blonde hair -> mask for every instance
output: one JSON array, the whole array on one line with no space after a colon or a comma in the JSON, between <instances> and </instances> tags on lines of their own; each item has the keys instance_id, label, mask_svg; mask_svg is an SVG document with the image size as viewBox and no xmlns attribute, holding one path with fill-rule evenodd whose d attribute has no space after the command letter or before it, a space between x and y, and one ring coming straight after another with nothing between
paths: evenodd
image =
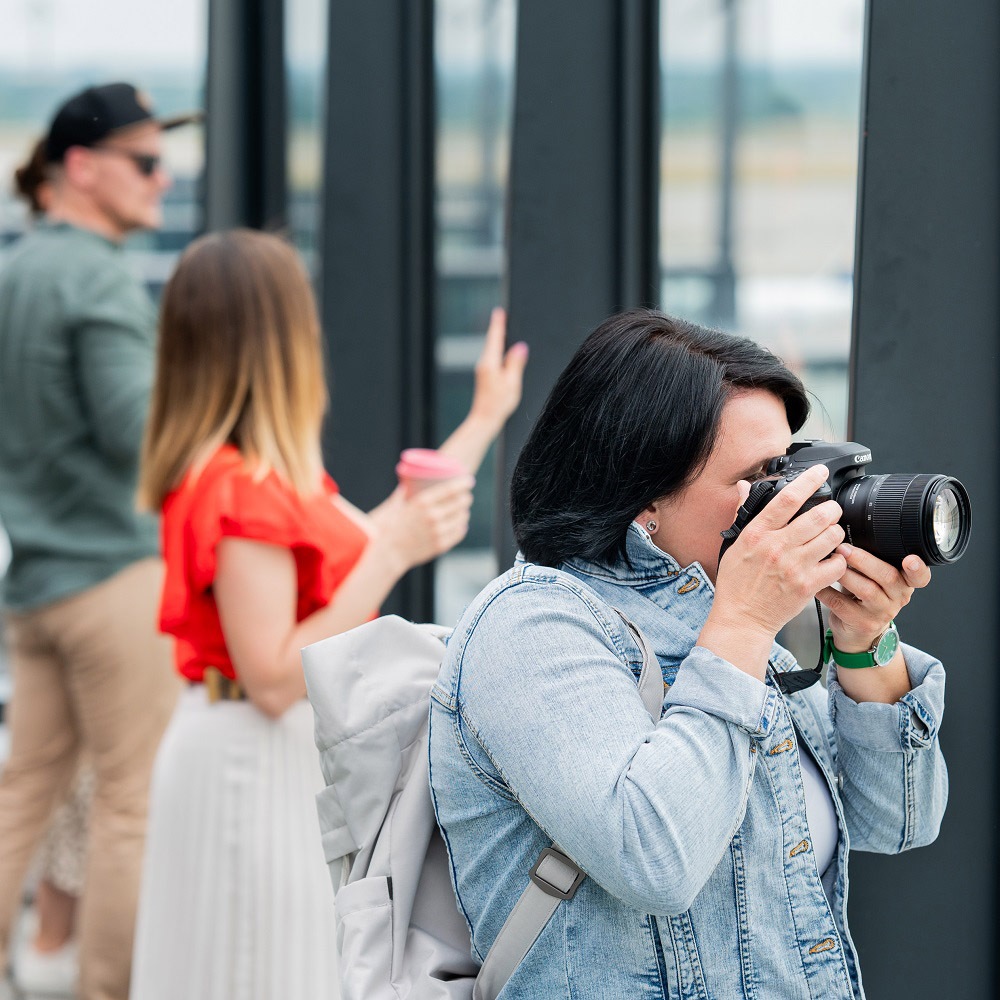
<instances>
[{"instance_id":1,"label":"blonde hair","mask_svg":"<svg viewBox=\"0 0 1000 1000\"><path fill-rule=\"evenodd\" d=\"M141 507L158 511L189 470L207 461L222 444L233 443L253 470L263 476L273 469L303 495L317 491L322 473L320 430L327 397L319 323L310 282L294 249L277 236L243 229L206 235L188 246L162 295L156 377L141 456L138 499Z\"/></svg>"}]
</instances>

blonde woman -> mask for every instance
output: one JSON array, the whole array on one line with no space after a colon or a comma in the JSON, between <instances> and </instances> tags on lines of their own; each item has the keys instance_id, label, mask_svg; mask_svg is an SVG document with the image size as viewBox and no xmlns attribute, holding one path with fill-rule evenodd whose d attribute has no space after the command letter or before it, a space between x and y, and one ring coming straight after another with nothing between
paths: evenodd
<instances>
[{"instance_id":1,"label":"blonde woman","mask_svg":"<svg viewBox=\"0 0 1000 1000\"><path fill-rule=\"evenodd\" d=\"M187 250L165 290L161 307L157 375L141 465L140 494L144 504L161 512L166 573L160 627L175 637L177 669L189 682L157 756L134 960L131 1000L226 998L230 1000L321 1000L337 997L332 900L312 798L321 784L299 654L301 647L377 616L379 605L406 570L451 549L467 532L473 471L519 399L527 348L519 344L503 354L504 313L495 312L478 370L471 414L441 448L470 472L409 497L399 489L366 516L344 500L320 463L320 424L326 400L319 326L308 279L293 250L274 235L236 231L204 237Z\"/></svg>"}]
</instances>

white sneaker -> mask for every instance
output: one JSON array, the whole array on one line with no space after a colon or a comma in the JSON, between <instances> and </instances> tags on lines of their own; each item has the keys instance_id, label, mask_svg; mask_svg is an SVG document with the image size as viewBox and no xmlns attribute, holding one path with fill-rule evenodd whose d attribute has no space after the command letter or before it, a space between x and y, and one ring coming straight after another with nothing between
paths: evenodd
<instances>
[{"instance_id":1,"label":"white sneaker","mask_svg":"<svg viewBox=\"0 0 1000 1000\"><path fill-rule=\"evenodd\" d=\"M14 962L13 981L18 990L30 997L38 996L51 997L72 997L76 994L78 975L77 947L75 940L71 940L55 952L40 952L30 943L25 943L17 954Z\"/></svg>"}]
</instances>

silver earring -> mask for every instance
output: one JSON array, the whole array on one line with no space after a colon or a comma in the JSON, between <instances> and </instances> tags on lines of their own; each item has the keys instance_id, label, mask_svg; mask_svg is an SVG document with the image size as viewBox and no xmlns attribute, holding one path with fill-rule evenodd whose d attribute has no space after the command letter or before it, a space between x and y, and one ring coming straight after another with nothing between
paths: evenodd
<instances>
[{"instance_id":1,"label":"silver earring","mask_svg":"<svg viewBox=\"0 0 1000 1000\"><path fill-rule=\"evenodd\" d=\"M650 534L654 533L657 529L658 525L656 521L651 518L646 524L646 529Z\"/></svg>"}]
</instances>

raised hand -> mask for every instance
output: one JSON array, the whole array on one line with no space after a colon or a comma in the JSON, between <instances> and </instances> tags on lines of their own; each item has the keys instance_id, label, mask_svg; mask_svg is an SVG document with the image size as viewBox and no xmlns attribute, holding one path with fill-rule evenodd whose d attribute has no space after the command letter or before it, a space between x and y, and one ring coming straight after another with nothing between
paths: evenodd
<instances>
[{"instance_id":1,"label":"raised hand","mask_svg":"<svg viewBox=\"0 0 1000 1000\"><path fill-rule=\"evenodd\" d=\"M482 352L475 366L475 391L469 417L484 421L498 430L517 407L521 399L523 376L528 357L528 346L523 342L518 342L505 351L506 311L498 307L493 309Z\"/></svg>"}]
</instances>

